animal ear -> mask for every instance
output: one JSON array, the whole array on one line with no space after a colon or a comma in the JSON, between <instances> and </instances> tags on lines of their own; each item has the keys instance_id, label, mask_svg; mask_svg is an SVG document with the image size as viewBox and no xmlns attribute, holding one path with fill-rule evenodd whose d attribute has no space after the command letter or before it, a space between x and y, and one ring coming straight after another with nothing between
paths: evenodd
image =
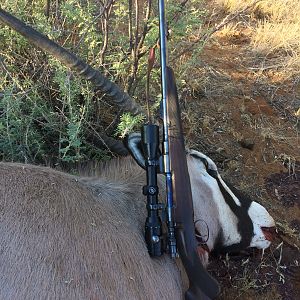
<instances>
[{"instance_id":1,"label":"animal ear","mask_svg":"<svg viewBox=\"0 0 300 300\"><path fill-rule=\"evenodd\" d=\"M218 177L218 170L216 165L209 157L202 153L198 151L192 149L188 151L188 154L195 158L200 160L204 165L208 174L214 178L217 179Z\"/></svg>"},{"instance_id":2,"label":"animal ear","mask_svg":"<svg viewBox=\"0 0 300 300\"><path fill-rule=\"evenodd\" d=\"M124 142L125 147L128 149L131 155L138 164L138 165L144 169L146 169L146 165L145 160L143 153L141 141L141 133L131 133L125 137Z\"/></svg>"}]
</instances>

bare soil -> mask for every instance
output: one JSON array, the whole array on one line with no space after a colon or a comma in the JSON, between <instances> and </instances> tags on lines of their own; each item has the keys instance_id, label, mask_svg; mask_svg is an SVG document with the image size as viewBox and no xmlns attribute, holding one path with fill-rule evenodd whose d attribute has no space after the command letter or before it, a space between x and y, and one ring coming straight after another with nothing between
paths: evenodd
<instances>
[{"instance_id":1,"label":"bare soil","mask_svg":"<svg viewBox=\"0 0 300 300\"><path fill-rule=\"evenodd\" d=\"M277 224L277 234L272 246L263 253L252 250L232 256L213 258L209 268L212 274L216 276L222 285L222 293L219 299L276 299L293 300L300 299L300 164L299 121L294 112L299 108L300 90L300 78L284 80L279 70L260 67L267 62L271 66L273 58L267 58L252 52L249 43L249 31L242 29L230 38L219 35L206 45L200 58L202 66L201 77L203 84L191 92L182 95L185 124L189 146L197 148L212 157L218 164L223 176L238 188L251 195L253 199L264 205L274 218Z\"/></svg>"}]
</instances>

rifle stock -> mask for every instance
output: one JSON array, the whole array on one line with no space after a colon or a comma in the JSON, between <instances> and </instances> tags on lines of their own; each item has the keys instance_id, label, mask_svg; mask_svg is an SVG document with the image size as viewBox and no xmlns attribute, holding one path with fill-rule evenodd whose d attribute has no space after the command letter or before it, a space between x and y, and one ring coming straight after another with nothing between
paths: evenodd
<instances>
[{"instance_id":1,"label":"rifle stock","mask_svg":"<svg viewBox=\"0 0 300 300\"><path fill-rule=\"evenodd\" d=\"M186 158L186 154L183 135L177 91L174 75L172 69L167 67L167 103L168 123L169 145L170 168L172 173L172 181L173 197L175 205L175 220L176 224L175 231L178 251L189 280L189 288L185 295L185 300L205 299L214 298L220 293L220 288L218 283L206 270L203 266L197 252L197 243L195 235L193 205L191 187Z\"/></svg>"}]
</instances>

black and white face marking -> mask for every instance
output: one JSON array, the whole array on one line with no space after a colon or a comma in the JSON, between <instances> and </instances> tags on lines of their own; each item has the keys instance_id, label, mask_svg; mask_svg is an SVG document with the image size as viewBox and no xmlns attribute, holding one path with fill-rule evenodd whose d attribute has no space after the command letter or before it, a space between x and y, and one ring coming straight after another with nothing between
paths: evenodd
<instances>
[{"instance_id":1,"label":"black and white face marking","mask_svg":"<svg viewBox=\"0 0 300 300\"><path fill-rule=\"evenodd\" d=\"M194 213L195 220L202 220L209 226L209 240L207 241L207 245L211 251L216 248L217 243L219 249L236 244L239 244L242 238L238 230L238 225L239 221L236 215L232 211L230 207L226 202L216 179L207 172L207 163L197 157L190 155L188 158L188 165L193 197ZM201 223L196 223L196 228L202 236L206 234L206 230L202 228Z\"/></svg>"},{"instance_id":2,"label":"black and white face marking","mask_svg":"<svg viewBox=\"0 0 300 300\"><path fill-rule=\"evenodd\" d=\"M239 251L248 247L254 247L264 249L270 246L270 242L263 233L262 227L274 227L275 223L273 219L266 210L265 208L256 202L251 200L233 187L225 183L218 172L217 166L215 164L209 157L195 150L192 150L187 153L199 160L198 167L203 169L203 165L211 178L209 185L220 192L214 192L214 193L211 205L217 205L219 210L220 227L218 232L214 233L216 234L214 245L215 252L228 252ZM198 184L204 184L203 180ZM196 198L198 195L192 196Z\"/></svg>"},{"instance_id":3,"label":"black and white face marking","mask_svg":"<svg viewBox=\"0 0 300 300\"><path fill-rule=\"evenodd\" d=\"M253 201L250 206L248 213L253 223L254 230L254 234L251 241L250 247L255 247L261 249L265 249L269 247L271 243L271 242L268 237L263 231L263 228L275 228L275 222L274 220L263 206L258 203Z\"/></svg>"},{"instance_id":4,"label":"black and white face marking","mask_svg":"<svg viewBox=\"0 0 300 300\"><path fill-rule=\"evenodd\" d=\"M251 200L246 196L242 194L233 187L225 183L218 172L216 164L208 157L202 153L194 150L191 150L186 153L195 159L189 166L189 170L192 187L193 199L194 205L195 219L202 219L209 225L210 231L210 238L207 244L210 250L215 249L215 252L228 252L237 251L249 247L254 247L264 249L270 245L270 241L266 237L262 230L262 227L269 228L275 226L275 222L263 206ZM133 157L142 168L145 168L145 162L141 147L141 133L133 133L127 138L126 143ZM200 224L196 225L198 232L203 234Z\"/></svg>"}]
</instances>

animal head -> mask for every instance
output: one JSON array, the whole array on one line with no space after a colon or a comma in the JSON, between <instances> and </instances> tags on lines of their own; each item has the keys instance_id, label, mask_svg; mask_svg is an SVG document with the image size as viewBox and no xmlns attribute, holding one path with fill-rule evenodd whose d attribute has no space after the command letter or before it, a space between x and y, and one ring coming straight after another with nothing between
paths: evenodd
<instances>
[{"instance_id":1,"label":"animal head","mask_svg":"<svg viewBox=\"0 0 300 300\"><path fill-rule=\"evenodd\" d=\"M187 156L193 196L195 221L196 230L203 237L204 241L209 233L207 244L210 251L219 252L235 252L250 247L264 249L270 246L272 236L269 230L275 227L275 223L273 219L263 206L243 195L234 188L224 182L219 173L216 164L208 157L202 153L194 150L190 150Z\"/></svg>"},{"instance_id":2,"label":"animal head","mask_svg":"<svg viewBox=\"0 0 300 300\"><path fill-rule=\"evenodd\" d=\"M195 228L202 240L206 242L207 247L209 251L220 252L235 252L250 247L264 249L270 246L271 235L268 230L275 227L275 223L273 219L263 206L252 200L224 182L219 173L216 164L208 157L202 153L191 149L187 154L187 158L192 191L195 223ZM128 136L126 143L133 157L143 169L145 167L145 163L140 143L141 139L140 133L134 133Z\"/></svg>"}]
</instances>

